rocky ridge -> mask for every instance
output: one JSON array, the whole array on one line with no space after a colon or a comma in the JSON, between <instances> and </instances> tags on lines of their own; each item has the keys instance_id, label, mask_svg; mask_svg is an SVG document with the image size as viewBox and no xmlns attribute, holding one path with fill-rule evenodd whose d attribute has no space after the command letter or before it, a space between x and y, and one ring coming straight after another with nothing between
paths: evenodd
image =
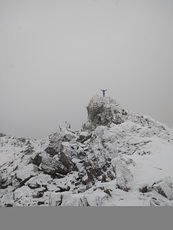
<instances>
[{"instance_id":1,"label":"rocky ridge","mask_svg":"<svg viewBox=\"0 0 173 230\"><path fill-rule=\"evenodd\" d=\"M120 106L116 101L108 97L103 98L97 95L92 98L87 107L88 116L88 120L84 125L81 131L73 131L67 122L61 127L59 132L53 133L43 140L38 140L26 138L21 138L0 134L0 206L4 207L21 206L131 206L137 205L144 206L173 206L173 174L172 170L173 152L173 130L161 123L149 117L127 111Z\"/></svg>"}]
</instances>

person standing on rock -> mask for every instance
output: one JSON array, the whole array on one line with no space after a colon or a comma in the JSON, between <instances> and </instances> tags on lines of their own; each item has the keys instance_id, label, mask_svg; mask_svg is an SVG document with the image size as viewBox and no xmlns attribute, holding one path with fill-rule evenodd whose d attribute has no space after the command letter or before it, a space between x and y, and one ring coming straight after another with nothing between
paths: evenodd
<instances>
[{"instance_id":1,"label":"person standing on rock","mask_svg":"<svg viewBox=\"0 0 173 230\"><path fill-rule=\"evenodd\" d=\"M101 89L101 90L103 93L103 97L105 97L105 93L107 90L108 89L105 90Z\"/></svg>"}]
</instances>

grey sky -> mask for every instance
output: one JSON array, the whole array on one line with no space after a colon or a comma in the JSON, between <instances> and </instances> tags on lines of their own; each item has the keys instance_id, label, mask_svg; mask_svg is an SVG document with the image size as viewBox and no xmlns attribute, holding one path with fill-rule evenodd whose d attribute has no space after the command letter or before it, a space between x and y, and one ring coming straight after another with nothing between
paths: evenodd
<instances>
[{"instance_id":1,"label":"grey sky","mask_svg":"<svg viewBox=\"0 0 173 230\"><path fill-rule=\"evenodd\" d=\"M87 116L86 106L94 94L102 94L100 88L108 88L106 95L116 99L125 109L149 115L156 119L173 127L173 92L172 88L173 82L173 0L167 0L0 0L0 132L21 136L41 138L57 130L60 123L65 120L69 121L74 129L79 129L86 120Z\"/></svg>"}]
</instances>

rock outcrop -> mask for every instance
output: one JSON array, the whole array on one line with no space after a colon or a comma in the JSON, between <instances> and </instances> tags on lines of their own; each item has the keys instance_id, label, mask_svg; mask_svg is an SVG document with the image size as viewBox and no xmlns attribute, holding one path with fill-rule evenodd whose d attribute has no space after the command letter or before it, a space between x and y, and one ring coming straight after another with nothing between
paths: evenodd
<instances>
[{"instance_id":1,"label":"rock outcrop","mask_svg":"<svg viewBox=\"0 0 173 230\"><path fill-rule=\"evenodd\" d=\"M82 131L74 131L67 122L62 126L60 126L60 131L53 133L43 140L38 140L26 138L22 138L5 135L0 135L0 206L4 207L23 206L101 206L109 205L116 206L126 205L127 206L139 205L144 206L173 206L173 174L172 169L173 153L173 130L149 117L135 113L128 112L124 109L114 100L108 97L101 97L97 95L91 99L87 108L88 116L88 120L84 125Z\"/></svg>"},{"instance_id":2,"label":"rock outcrop","mask_svg":"<svg viewBox=\"0 0 173 230\"><path fill-rule=\"evenodd\" d=\"M121 107L115 100L110 98L111 97L102 97L98 95L95 95L90 101L87 107L88 117L88 122L84 124L84 129L94 130L96 127L101 125L108 126L113 123L116 124L120 124L124 122L125 118L127 115L128 114L127 111L122 108Z\"/></svg>"}]
</instances>

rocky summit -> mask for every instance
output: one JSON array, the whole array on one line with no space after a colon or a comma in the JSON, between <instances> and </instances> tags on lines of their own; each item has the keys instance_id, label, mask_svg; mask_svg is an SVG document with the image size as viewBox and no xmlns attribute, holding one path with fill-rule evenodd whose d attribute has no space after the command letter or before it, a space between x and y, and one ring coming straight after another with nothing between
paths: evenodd
<instances>
[{"instance_id":1,"label":"rocky summit","mask_svg":"<svg viewBox=\"0 0 173 230\"><path fill-rule=\"evenodd\" d=\"M87 107L88 119L80 131L76 131L72 130L67 122L60 126L60 131L56 132L41 140L10 136L4 134L0 134L0 207L27 206L173 206L173 129L153 119L148 116L130 112L122 108L115 100L108 97L102 97L95 95L90 101Z\"/></svg>"}]
</instances>

